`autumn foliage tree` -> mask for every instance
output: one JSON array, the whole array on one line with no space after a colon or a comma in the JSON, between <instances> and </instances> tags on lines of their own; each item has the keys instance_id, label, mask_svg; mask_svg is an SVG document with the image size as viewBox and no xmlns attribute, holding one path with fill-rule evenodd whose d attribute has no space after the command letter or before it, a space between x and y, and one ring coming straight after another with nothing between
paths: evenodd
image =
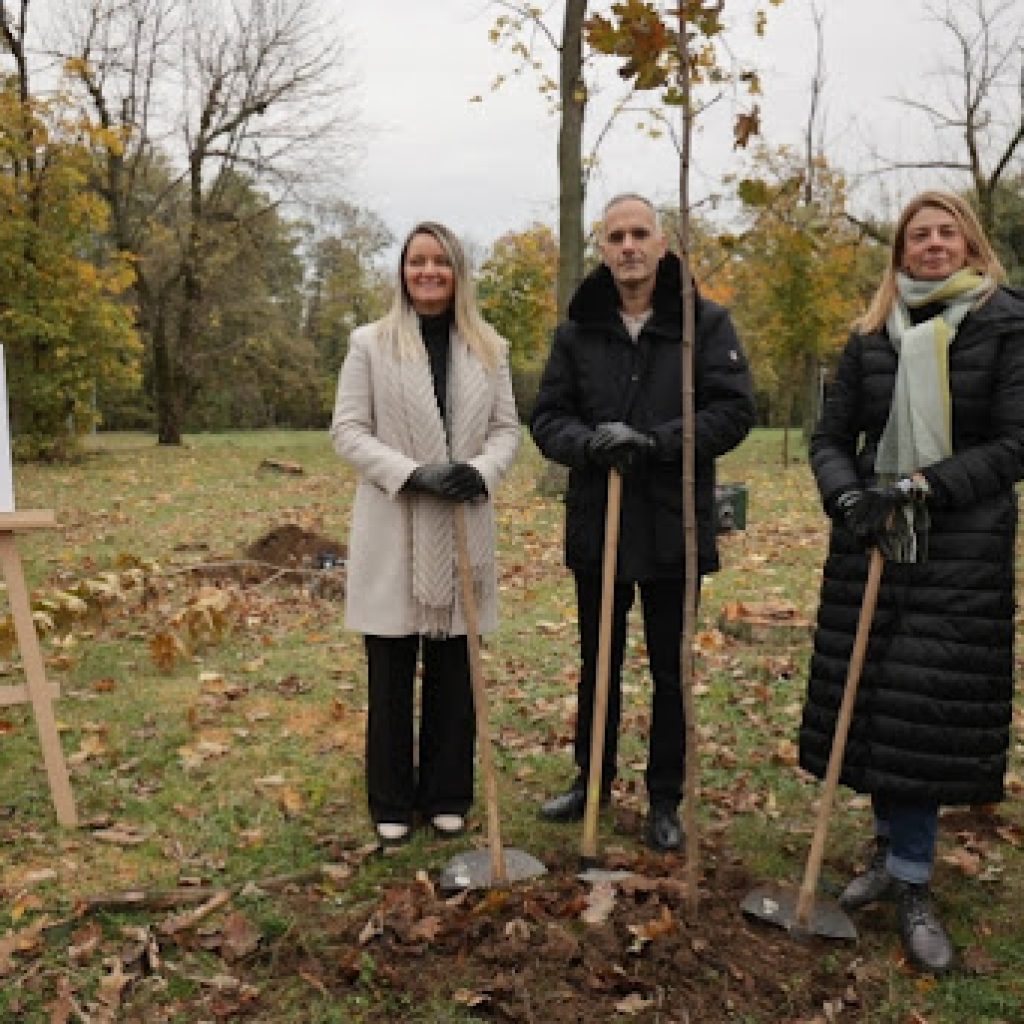
<instances>
[{"instance_id":1,"label":"autumn foliage tree","mask_svg":"<svg viewBox=\"0 0 1024 1024\"><path fill-rule=\"evenodd\" d=\"M809 168L803 156L784 147L773 150L760 148L753 163L759 174L741 179L737 187L747 220L746 230L734 239L736 295L734 311L748 349L759 393L768 403L770 421L789 429L800 411L809 409L806 397L823 362L842 345L877 276L871 246L845 216L846 184L842 175L830 168L823 156L814 157ZM813 174L814 188L809 196L806 188L808 174ZM783 460L788 462L788 450L784 445Z\"/></svg>"},{"instance_id":2,"label":"autumn foliage tree","mask_svg":"<svg viewBox=\"0 0 1024 1024\"><path fill-rule=\"evenodd\" d=\"M509 342L511 363L517 367L536 367L546 355L556 320L556 308L553 288L558 262L558 243L550 227L536 223L524 231L507 233L494 243L479 272L478 289L481 309L488 320Z\"/></svg>"},{"instance_id":3,"label":"autumn foliage tree","mask_svg":"<svg viewBox=\"0 0 1024 1024\"><path fill-rule=\"evenodd\" d=\"M60 97L45 102L32 95L24 52L26 4L22 6L20 23L12 21L6 7L0 7L0 31L16 70L0 83L0 283L0 332L6 357L14 455L23 458L58 458L72 451L79 436L96 424L97 391L115 392L138 386L141 344L135 332L131 310L120 299L132 280L130 262L104 250L101 240L109 222L106 205L86 188L89 170L100 144L88 127L77 121Z\"/></svg>"}]
</instances>

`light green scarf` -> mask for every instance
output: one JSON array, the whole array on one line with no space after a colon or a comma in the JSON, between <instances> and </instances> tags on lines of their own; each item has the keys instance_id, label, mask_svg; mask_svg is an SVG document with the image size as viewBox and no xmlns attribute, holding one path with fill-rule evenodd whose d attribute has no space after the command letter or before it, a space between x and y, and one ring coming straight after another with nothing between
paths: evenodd
<instances>
[{"instance_id":1,"label":"light green scarf","mask_svg":"<svg viewBox=\"0 0 1024 1024\"><path fill-rule=\"evenodd\" d=\"M967 267L941 281L919 281L902 274L897 275L898 295L885 327L899 358L894 390L888 419L877 448L875 467L880 483L888 484L952 455L951 400L949 382L948 349L961 323L980 297L991 289L992 280ZM906 506L907 531L901 561L923 561L925 550L916 543L917 535L928 529L924 507ZM909 311L934 303L944 304L940 314L914 326Z\"/></svg>"}]
</instances>

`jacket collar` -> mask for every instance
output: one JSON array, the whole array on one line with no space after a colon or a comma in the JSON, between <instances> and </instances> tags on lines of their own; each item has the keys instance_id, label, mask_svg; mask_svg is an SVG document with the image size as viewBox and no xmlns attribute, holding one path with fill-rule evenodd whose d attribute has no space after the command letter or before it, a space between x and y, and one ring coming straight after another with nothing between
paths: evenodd
<instances>
[{"instance_id":1,"label":"jacket collar","mask_svg":"<svg viewBox=\"0 0 1024 1024\"><path fill-rule=\"evenodd\" d=\"M611 273L606 265L602 264L583 279L572 298L568 308L568 318L582 326L623 328L619 310L619 294ZM680 285L680 261L674 253L667 253L659 262L656 273L653 301L653 314L644 329L676 341L681 337L682 315L682 299Z\"/></svg>"}]
</instances>

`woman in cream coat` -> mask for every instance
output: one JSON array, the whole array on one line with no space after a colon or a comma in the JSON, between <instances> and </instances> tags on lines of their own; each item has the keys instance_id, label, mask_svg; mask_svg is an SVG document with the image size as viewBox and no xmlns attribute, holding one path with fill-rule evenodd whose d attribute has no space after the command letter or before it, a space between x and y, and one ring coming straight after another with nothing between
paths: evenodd
<instances>
[{"instance_id":1,"label":"woman in cream coat","mask_svg":"<svg viewBox=\"0 0 1024 1024\"><path fill-rule=\"evenodd\" d=\"M456 237L443 225L425 221L412 229L402 246L395 299L385 318L354 330L340 375L331 432L336 449L359 473L351 521L345 624L364 634L368 665L367 790L370 813L382 842L405 841L419 813L442 835L460 834L473 794L474 716L464 615L459 595L454 534L453 504L463 502L480 629L489 632L498 624L493 494L515 455L520 435L504 342L480 317L465 255ZM413 737L414 679L418 655L423 657L423 674L418 764L414 764Z\"/></svg>"}]
</instances>

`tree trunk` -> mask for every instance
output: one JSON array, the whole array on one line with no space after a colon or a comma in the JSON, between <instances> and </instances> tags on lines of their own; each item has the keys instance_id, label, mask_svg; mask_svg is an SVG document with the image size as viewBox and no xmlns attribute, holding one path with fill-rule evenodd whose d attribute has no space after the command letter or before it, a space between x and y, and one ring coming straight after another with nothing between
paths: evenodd
<instances>
[{"instance_id":1,"label":"tree trunk","mask_svg":"<svg viewBox=\"0 0 1024 1024\"><path fill-rule=\"evenodd\" d=\"M153 357L153 393L157 424L158 442L163 445L180 445L182 440L183 410L175 398L178 392L175 382L176 375L175 356L172 352L166 316L161 301L157 300L160 305L150 305L150 312L153 318L150 324L150 335Z\"/></svg>"},{"instance_id":2,"label":"tree trunk","mask_svg":"<svg viewBox=\"0 0 1024 1024\"><path fill-rule=\"evenodd\" d=\"M560 89L561 113L558 143L559 205L559 260L556 295L559 320L564 317L570 298L583 276L584 254L584 232L583 225L585 192L584 185L582 140L587 97L582 73L583 25L588 0L566 0L560 60Z\"/></svg>"},{"instance_id":3,"label":"tree trunk","mask_svg":"<svg viewBox=\"0 0 1024 1024\"><path fill-rule=\"evenodd\" d=\"M682 503L684 562L683 626L679 652L681 684L684 711L685 753L684 802L687 897L687 910L690 920L695 920L698 906L699 850L697 803L700 752L694 689L694 646L697 605L697 528L695 498L695 409L694 400L695 296L690 260L689 182L693 120L688 22L684 7L680 4L678 38L679 86L682 99L679 174L679 255L681 263L682 313Z\"/></svg>"}]
</instances>

